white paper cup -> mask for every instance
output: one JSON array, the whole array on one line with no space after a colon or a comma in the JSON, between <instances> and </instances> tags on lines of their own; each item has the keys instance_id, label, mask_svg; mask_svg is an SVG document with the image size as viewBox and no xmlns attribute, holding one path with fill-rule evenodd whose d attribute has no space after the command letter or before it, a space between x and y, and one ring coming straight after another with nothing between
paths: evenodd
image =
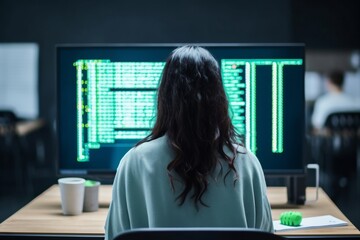
<instances>
[{"instance_id":1,"label":"white paper cup","mask_svg":"<svg viewBox=\"0 0 360 240\"><path fill-rule=\"evenodd\" d=\"M99 189L100 183L101 182L97 181L86 180L85 185L84 204L83 212L93 212L98 210L99 204Z\"/></svg>"},{"instance_id":2,"label":"white paper cup","mask_svg":"<svg viewBox=\"0 0 360 240\"><path fill-rule=\"evenodd\" d=\"M60 189L61 199L62 210L64 215L78 215L82 213L83 209L84 197L85 183L85 179L81 178L62 178L58 180L58 181Z\"/></svg>"}]
</instances>

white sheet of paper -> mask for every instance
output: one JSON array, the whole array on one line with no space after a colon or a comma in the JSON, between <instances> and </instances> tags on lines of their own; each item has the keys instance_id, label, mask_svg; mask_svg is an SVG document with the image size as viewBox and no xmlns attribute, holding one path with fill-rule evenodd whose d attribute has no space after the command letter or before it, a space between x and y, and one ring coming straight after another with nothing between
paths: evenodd
<instances>
[{"instance_id":1,"label":"white sheet of paper","mask_svg":"<svg viewBox=\"0 0 360 240\"><path fill-rule=\"evenodd\" d=\"M344 221L334 217L334 216L329 215L325 215L323 216L311 217L307 218L303 218L300 226L295 227L293 226L288 226L280 224L280 220L273 221L274 227L275 232L283 231L298 230L302 229L319 228L331 227L344 226L349 225Z\"/></svg>"},{"instance_id":2,"label":"white sheet of paper","mask_svg":"<svg viewBox=\"0 0 360 240\"><path fill-rule=\"evenodd\" d=\"M39 48L36 43L0 43L0 109L7 110L12 110L18 117L34 119L38 117L38 70Z\"/></svg>"}]
</instances>

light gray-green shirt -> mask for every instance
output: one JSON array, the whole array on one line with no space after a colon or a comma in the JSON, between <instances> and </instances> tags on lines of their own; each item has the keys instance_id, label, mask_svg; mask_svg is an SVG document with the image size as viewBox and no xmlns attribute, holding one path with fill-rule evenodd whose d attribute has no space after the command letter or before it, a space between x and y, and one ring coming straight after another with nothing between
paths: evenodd
<instances>
[{"instance_id":1,"label":"light gray-green shirt","mask_svg":"<svg viewBox=\"0 0 360 240\"><path fill-rule=\"evenodd\" d=\"M223 173L221 177L216 173L208 179L209 185L203 196L203 201L209 207L201 206L198 211L189 196L183 205L179 206L179 202L174 199L183 191L181 181L175 181L175 192L171 186L166 166L175 158L173 152L167 141L167 136L162 137L142 144L130 150L120 162L113 185L112 201L110 205L105 227L105 239L111 239L125 230L138 228L175 227L229 227L256 228L267 231L273 231L271 209L266 194L266 184L261 166L256 156L239 145L237 150L244 153L238 153L234 164L238 174L238 180L234 183L234 174L232 170L224 180L224 176L228 169L227 163L222 163ZM219 166L215 172L221 170ZM231 155L230 151L225 152Z\"/></svg>"}]
</instances>

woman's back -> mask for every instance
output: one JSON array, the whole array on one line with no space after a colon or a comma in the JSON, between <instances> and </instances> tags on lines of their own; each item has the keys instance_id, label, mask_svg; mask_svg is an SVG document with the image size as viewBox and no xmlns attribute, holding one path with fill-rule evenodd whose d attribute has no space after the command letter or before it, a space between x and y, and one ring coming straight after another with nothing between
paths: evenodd
<instances>
[{"instance_id":1,"label":"woman's back","mask_svg":"<svg viewBox=\"0 0 360 240\"><path fill-rule=\"evenodd\" d=\"M222 81L219 65L212 55L204 48L193 46L184 46L173 50L166 62L158 88L156 121L148 137L142 140L121 159L113 187L113 197L106 224L106 237L110 238L126 229L145 227L249 227L272 231L271 211L266 196L266 187L262 170L257 158L245 149L240 142L240 136L235 130L228 112L229 106Z\"/></svg>"},{"instance_id":2,"label":"woman's back","mask_svg":"<svg viewBox=\"0 0 360 240\"><path fill-rule=\"evenodd\" d=\"M203 197L203 202L207 205L196 209L192 201L187 201L181 206L175 200L182 188L181 180L174 176L174 191L170 183L168 174L164 170L175 156L169 144L167 136L162 137L145 143L131 150L122 160L119 167L117 177L114 182L113 194L121 200L112 203L111 209L127 209L126 213L110 210L107 226L107 232L115 235L125 230L135 228L168 227L238 227L259 228L266 231L273 231L270 207L266 197L266 187L261 167L256 157L250 153L238 154L235 164L240 179L234 183L233 176L228 176L224 181L223 176L217 174L222 168L218 165L213 175L208 180L209 184L206 192ZM223 172L227 169L226 163L223 162ZM240 152L247 151L242 147L238 146ZM225 151L230 154L229 150Z\"/></svg>"}]
</instances>

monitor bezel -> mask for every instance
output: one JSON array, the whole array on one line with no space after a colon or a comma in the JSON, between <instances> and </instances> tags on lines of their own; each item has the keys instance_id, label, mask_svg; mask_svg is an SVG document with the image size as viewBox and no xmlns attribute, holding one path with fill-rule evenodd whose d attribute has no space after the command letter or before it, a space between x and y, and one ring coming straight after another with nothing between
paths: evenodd
<instances>
[{"instance_id":1,"label":"monitor bezel","mask_svg":"<svg viewBox=\"0 0 360 240\"><path fill-rule=\"evenodd\" d=\"M115 48L136 47L140 48L155 47L169 47L174 48L189 44L204 47L279 47L290 47L303 48L303 57L302 55L304 70L303 77L304 79L306 62L305 55L305 43L63 43L55 45L55 68L56 90L56 127L55 131L56 137L56 172L58 176L74 176L85 177L95 179L108 179L111 183L111 179L116 175L116 170L104 169L91 170L89 169L74 170L70 169L60 169L59 165L60 157L60 137L61 131L59 131L60 108L59 98L59 73L58 69L59 55L59 51L64 48L68 49L71 48ZM306 149L305 132L305 97L304 86L303 88L303 108L304 116L302 127L303 131L302 142L302 162L303 168L295 169L263 169L264 174L268 177L305 176L305 165L306 161L305 156Z\"/></svg>"}]
</instances>

